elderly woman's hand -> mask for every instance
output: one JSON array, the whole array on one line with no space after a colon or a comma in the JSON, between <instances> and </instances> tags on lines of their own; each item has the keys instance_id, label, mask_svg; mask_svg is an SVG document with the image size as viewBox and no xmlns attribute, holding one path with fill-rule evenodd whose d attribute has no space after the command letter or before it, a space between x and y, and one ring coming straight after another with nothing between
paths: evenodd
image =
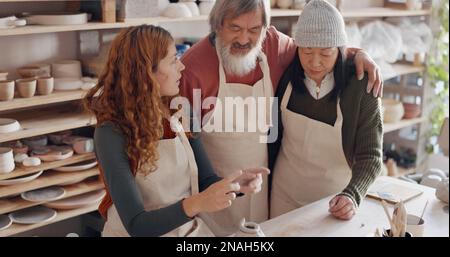
<instances>
[{"instance_id":1,"label":"elderly woman's hand","mask_svg":"<svg viewBox=\"0 0 450 257\"><path fill-rule=\"evenodd\" d=\"M339 219L346 220L350 220L356 213L356 208L353 202L349 197L342 195L338 195L333 198L329 203L329 212L335 217Z\"/></svg>"},{"instance_id":2,"label":"elderly woman's hand","mask_svg":"<svg viewBox=\"0 0 450 257\"><path fill-rule=\"evenodd\" d=\"M270 172L270 170L266 168L262 167L258 168L254 168L243 170L242 175L237 178L232 182L239 183L240 187L240 192L246 194L254 194L260 192L263 181L262 176L264 175L268 175Z\"/></svg>"}]
</instances>

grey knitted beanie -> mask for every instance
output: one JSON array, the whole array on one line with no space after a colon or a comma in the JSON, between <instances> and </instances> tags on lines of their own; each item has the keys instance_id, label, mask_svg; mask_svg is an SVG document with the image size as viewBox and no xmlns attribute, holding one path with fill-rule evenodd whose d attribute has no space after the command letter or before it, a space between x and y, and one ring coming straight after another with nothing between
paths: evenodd
<instances>
[{"instance_id":1,"label":"grey knitted beanie","mask_svg":"<svg viewBox=\"0 0 450 257\"><path fill-rule=\"evenodd\" d=\"M303 47L338 47L345 46L347 42L347 37L345 29L345 25L343 17L337 9L325 0L312 0L306 5L299 18L294 30L294 38L298 46Z\"/></svg>"}]
</instances>

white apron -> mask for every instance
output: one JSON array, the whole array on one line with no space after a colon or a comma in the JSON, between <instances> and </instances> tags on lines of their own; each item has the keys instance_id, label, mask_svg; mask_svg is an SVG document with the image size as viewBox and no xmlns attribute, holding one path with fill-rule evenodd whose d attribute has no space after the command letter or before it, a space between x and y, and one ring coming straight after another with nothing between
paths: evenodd
<instances>
[{"instance_id":1,"label":"white apron","mask_svg":"<svg viewBox=\"0 0 450 257\"><path fill-rule=\"evenodd\" d=\"M259 64L263 73L263 78L252 86L244 84L230 83L226 83L226 77L221 58L218 52L219 62L219 87L216 105L214 109L209 113L210 117L203 125L203 129L201 135L202 143L215 170L218 176L225 177L238 170L256 167L268 167L268 152L266 143L260 143L261 136L267 136L268 126L264 128L265 132L258 129L258 125L256 125L256 132L250 132L248 124L257 124L257 120L267 123L271 123L271 106L266 105L263 111L256 111L257 115L256 119L250 118L247 114L248 109L239 110L233 114L239 113L243 115L244 125L239 127L235 114L232 120L224 114L218 107L219 102L222 103L222 110L224 110L225 97L240 97L244 99L248 97L256 100L264 96L265 104L272 104L273 91L269 68L266 56L262 52L259 58ZM202 214L202 217L216 236L226 236L235 233L239 228L241 219L245 217L248 221L262 222L268 219L268 192L267 177L265 174L263 181L261 192L256 194L239 197L234 201L231 207L216 213ZM206 132L205 128L217 127L214 121L222 121L220 126L221 131ZM224 132L231 127L236 131L245 131L243 132Z\"/></svg>"},{"instance_id":2,"label":"white apron","mask_svg":"<svg viewBox=\"0 0 450 257\"><path fill-rule=\"evenodd\" d=\"M339 102L337 104L337 118L334 127L307 117L303 115L292 112L287 107L292 91L292 85L289 84L281 102L281 118L283 123L284 129L281 148L274 168L272 185L270 214L271 218L281 215L295 209L324 198L331 195L339 193L347 186L351 178L351 170L345 156L342 145L342 130L343 118Z\"/></svg>"},{"instance_id":3,"label":"white apron","mask_svg":"<svg viewBox=\"0 0 450 257\"><path fill-rule=\"evenodd\" d=\"M144 207L146 211L155 210L166 207L192 195L198 193L198 171L194 155L187 138L180 124L174 125L181 129L174 139L159 140L158 148L159 158L157 162L157 170L151 173L147 176L137 174L135 180L143 199ZM200 218L196 217L194 219L162 236L170 237L201 236L214 236L205 223ZM121 221L118 212L113 204L108 210L108 219L104 227L102 236L125 237L129 236ZM149 168L144 165L141 169Z\"/></svg>"}]
</instances>

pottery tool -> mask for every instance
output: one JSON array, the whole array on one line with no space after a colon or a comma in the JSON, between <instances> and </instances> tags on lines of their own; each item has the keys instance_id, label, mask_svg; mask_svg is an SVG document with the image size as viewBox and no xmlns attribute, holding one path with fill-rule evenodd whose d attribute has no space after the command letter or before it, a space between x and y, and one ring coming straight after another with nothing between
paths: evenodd
<instances>
[{"instance_id":1,"label":"pottery tool","mask_svg":"<svg viewBox=\"0 0 450 257\"><path fill-rule=\"evenodd\" d=\"M429 202L428 199L425 205L419 220L418 221L417 225L420 225L420 223L423 219L424 214L426 209Z\"/></svg>"},{"instance_id":2,"label":"pottery tool","mask_svg":"<svg viewBox=\"0 0 450 257\"><path fill-rule=\"evenodd\" d=\"M384 200L380 201L382 202L382 206L389 221L391 228L390 235L391 237L395 229L392 218L391 217L388 209L387 204Z\"/></svg>"}]
</instances>

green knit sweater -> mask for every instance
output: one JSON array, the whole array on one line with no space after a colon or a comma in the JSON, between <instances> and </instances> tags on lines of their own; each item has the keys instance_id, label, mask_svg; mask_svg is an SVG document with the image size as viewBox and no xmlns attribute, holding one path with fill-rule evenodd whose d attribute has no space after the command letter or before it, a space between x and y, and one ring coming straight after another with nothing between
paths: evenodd
<instances>
[{"instance_id":1,"label":"green knit sweater","mask_svg":"<svg viewBox=\"0 0 450 257\"><path fill-rule=\"evenodd\" d=\"M358 207L366 194L369 187L380 173L382 166L382 152L383 126L381 108L381 100L366 92L367 82L367 73L364 80L358 81L355 76L353 67L347 67L348 73L345 86L340 97L340 105L343 116L342 139L343 150L352 173L352 178L346 188L342 191L341 195L349 196ZM287 87L290 82L293 86L292 93L287 108L292 111L333 126L337 118L337 99L333 96L333 92L318 100L314 99L306 89L302 90L298 90L299 87L305 87L304 83L299 83L299 76L298 72L300 64L298 57L296 57L280 81L276 94L280 107L282 99ZM280 108L278 108L278 133L279 135L276 142L269 144L269 165L272 171L281 145L283 134L283 127L281 116Z\"/></svg>"}]
</instances>

